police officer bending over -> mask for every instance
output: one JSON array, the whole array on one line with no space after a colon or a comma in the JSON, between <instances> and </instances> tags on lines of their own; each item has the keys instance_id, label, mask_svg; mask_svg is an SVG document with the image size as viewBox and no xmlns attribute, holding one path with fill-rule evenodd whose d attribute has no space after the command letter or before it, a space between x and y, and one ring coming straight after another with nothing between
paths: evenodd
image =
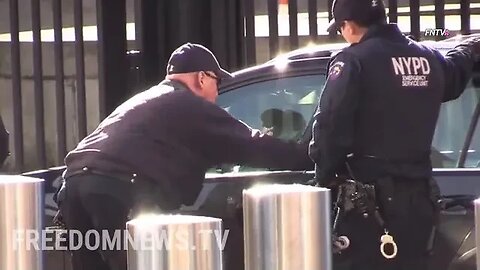
<instances>
[{"instance_id":1,"label":"police officer bending over","mask_svg":"<svg viewBox=\"0 0 480 270\"><path fill-rule=\"evenodd\" d=\"M373 184L376 189L377 201L381 218L352 211L339 226L338 234L348 236L351 245L339 257L351 263L350 269L372 270L377 269L403 269L407 270L426 269L426 249L436 214L434 201L430 197L430 185L431 173L430 150L441 103L457 98L464 90L472 72L474 60L480 53L480 40L470 40L458 46L444 57L437 51L422 45L405 37L395 24L387 24L384 6L381 0L336 0L333 7L334 18L328 32L340 31L345 40L351 45L334 57L329 66L328 78L314 118L313 136L310 146L309 153L316 165L316 180L320 186L334 186L347 177L353 177L356 181ZM386 234L394 238L398 251L394 258L386 258L394 254L393 245L385 249L385 258L379 251L381 236Z\"/></svg>"},{"instance_id":2,"label":"police officer bending over","mask_svg":"<svg viewBox=\"0 0 480 270\"><path fill-rule=\"evenodd\" d=\"M187 43L174 51L168 63L166 79L158 85L138 94L121 105L99 125L95 131L84 139L66 156L65 187L59 194L60 207L67 228L78 230L84 233L88 230L109 230L113 238L113 230L124 229L131 210L144 210L158 207L163 212L178 209L182 204L191 205L199 194L207 169L223 163L283 169L304 169L314 166L308 156L308 145L284 142L251 129L214 104L218 94L218 85L222 79L232 78L230 74L220 67L214 55L206 48L200 45ZM77 251L73 251L74 270L117 269L127 269L125 250L106 250L90 251L83 247Z\"/></svg>"}]
</instances>

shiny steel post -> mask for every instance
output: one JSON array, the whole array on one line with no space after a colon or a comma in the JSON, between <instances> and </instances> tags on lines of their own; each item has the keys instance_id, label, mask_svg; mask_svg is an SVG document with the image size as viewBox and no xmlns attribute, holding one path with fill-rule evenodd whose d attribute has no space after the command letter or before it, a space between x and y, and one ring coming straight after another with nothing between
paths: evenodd
<instances>
[{"instance_id":1,"label":"shiny steel post","mask_svg":"<svg viewBox=\"0 0 480 270\"><path fill-rule=\"evenodd\" d=\"M44 215L43 190L43 184L44 180L40 179L21 176L7 175L0 175L0 269L30 270L43 270L43 259L42 255L43 241L42 232ZM45 243L50 245L53 243Z\"/></svg>"},{"instance_id":2,"label":"shiny steel post","mask_svg":"<svg viewBox=\"0 0 480 270\"><path fill-rule=\"evenodd\" d=\"M476 251L476 268L477 270L480 269L480 198L474 201L475 209L475 233Z\"/></svg>"},{"instance_id":3,"label":"shiny steel post","mask_svg":"<svg viewBox=\"0 0 480 270\"><path fill-rule=\"evenodd\" d=\"M217 218L197 216L175 215L160 215L150 214L141 216L133 220L127 222L127 233L126 238L128 249L128 270L222 270L222 253L224 245L229 234L222 231L222 220Z\"/></svg>"},{"instance_id":4,"label":"shiny steel post","mask_svg":"<svg viewBox=\"0 0 480 270\"><path fill-rule=\"evenodd\" d=\"M328 270L332 270L331 231L330 215L331 211L330 190L323 188L295 184L291 185L261 185L243 191L245 254L245 270Z\"/></svg>"}]
</instances>

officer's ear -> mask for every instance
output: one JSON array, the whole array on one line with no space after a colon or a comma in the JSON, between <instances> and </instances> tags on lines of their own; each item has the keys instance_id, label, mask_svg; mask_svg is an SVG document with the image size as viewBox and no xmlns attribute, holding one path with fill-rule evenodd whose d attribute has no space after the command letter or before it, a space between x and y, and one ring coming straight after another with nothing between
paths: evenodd
<instances>
[{"instance_id":1,"label":"officer's ear","mask_svg":"<svg viewBox=\"0 0 480 270\"><path fill-rule=\"evenodd\" d=\"M345 25L345 32L346 30L348 34L352 36L356 36L363 35L365 31L365 28L361 26L357 23L354 21L347 21Z\"/></svg>"},{"instance_id":2,"label":"officer's ear","mask_svg":"<svg viewBox=\"0 0 480 270\"><path fill-rule=\"evenodd\" d=\"M189 75L187 83L188 87L194 94L198 96L202 96L203 88L203 86L201 82L202 81L201 77L200 72L190 73ZM205 80L204 78L203 81Z\"/></svg>"},{"instance_id":3,"label":"officer's ear","mask_svg":"<svg viewBox=\"0 0 480 270\"><path fill-rule=\"evenodd\" d=\"M195 75L194 82L197 93L198 92L202 90L204 86L205 82L205 77L203 73L204 72L197 72Z\"/></svg>"},{"instance_id":4,"label":"officer's ear","mask_svg":"<svg viewBox=\"0 0 480 270\"><path fill-rule=\"evenodd\" d=\"M345 21L343 24L342 33L344 34L351 35L355 33L355 28L356 24L352 21Z\"/></svg>"},{"instance_id":5,"label":"officer's ear","mask_svg":"<svg viewBox=\"0 0 480 270\"><path fill-rule=\"evenodd\" d=\"M362 26L358 23L354 21L345 21L344 26L342 32L343 37L347 40L347 42L351 44L356 43L358 43L366 32L367 32L368 28Z\"/></svg>"},{"instance_id":6,"label":"officer's ear","mask_svg":"<svg viewBox=\"0 0 480 270\"><path fill-rule=\"evenodd\" d=\"M202 72L198 72L197 81L198 79L198 85L199 85L202 90L208 78L207 77L207 76L204 71L200 71Z\"/></svg>"}]
</instances>

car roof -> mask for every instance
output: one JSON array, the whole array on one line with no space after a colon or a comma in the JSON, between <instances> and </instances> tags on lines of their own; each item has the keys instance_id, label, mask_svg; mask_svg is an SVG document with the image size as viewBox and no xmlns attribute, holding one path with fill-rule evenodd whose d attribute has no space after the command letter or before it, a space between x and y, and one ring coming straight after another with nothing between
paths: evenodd
<instances>
[{"instance_id":1,"label":"car roof","mask_svg":"<svg viewBox=\"0 0 480 270\"><path fill-rule=\"evenodd\" d=\"M273 64L278 61L284 61L285 59L292 60L303 59L307 58L320 57L329 57L333 54L338 52L348 46L348 43L328 43L330 44L325 44L309 46L295 50L289 52L278 56L271 60L267 62ZM449 50L454 48L457 44L469 38L476 37L480 37L480 33L475 34L467 35L459 35L440 41L423 41L419 42L419 43L436 49L443 53L445 53Z\"/></svg>"},{"instance_id":2,"label":"car roof","mask_svg":"<svg viewBox=\"0 0 480 270\"><path fill-rule=\"evenodd\" d=\"M333 55L339 52L350 44L342 42L344 43L332 43L312 45L301 48L282 54L264 63L240 70L233 73L234 77L233 80L226 82L225 86L229 87L239 82L257 76L254 74L262 74L264 71L273 69L272 67L285 65L294 62L298 62L321 58L329 59ZM480 37L480 34L472 34L470 35L460 35L441 41L422 41L418 43L437 49L441 54L445 54L461 42L468 38L475 37Z\"/></svg>"},{"instance_id":3,"label":"car roof","mask_svg":"<svg viewBox=\"0 0 480 270\"><path fill-rule=\"evenodd\" d=\"M286 59L293 60L316 57L328 57L340 51L345 48L350 44L347 43L331 43L319 45L309 46L292 51L278 56L267 62L272 64L278 61L282 61ZM473 34L471 35L459 35L445 40L439 41L423 41L419 42L419 43L436 49L443 53L445 53L452 48L468 38L475 37L480 37L480 34Z\"/></svg>"}]
</instances>

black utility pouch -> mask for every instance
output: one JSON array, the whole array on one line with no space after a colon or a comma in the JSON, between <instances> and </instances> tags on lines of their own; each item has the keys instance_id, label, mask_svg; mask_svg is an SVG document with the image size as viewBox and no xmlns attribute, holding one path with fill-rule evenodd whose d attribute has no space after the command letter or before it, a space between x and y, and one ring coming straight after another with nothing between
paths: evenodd
<instances>
[{"instance_id":1,"label":"black utility pouch","mask_svg":"<svg viewBox=\"0 0 480 270\"><path fill-rule=\"evenodd\" d=\"M397 212L398 210L395 205L394 186L394 182L393 178L385 176L380 178L375 181L376 191L377 203L379 210L382 214L387 219L393 215L393 213Z\"/></svg>"}]
</instances>

